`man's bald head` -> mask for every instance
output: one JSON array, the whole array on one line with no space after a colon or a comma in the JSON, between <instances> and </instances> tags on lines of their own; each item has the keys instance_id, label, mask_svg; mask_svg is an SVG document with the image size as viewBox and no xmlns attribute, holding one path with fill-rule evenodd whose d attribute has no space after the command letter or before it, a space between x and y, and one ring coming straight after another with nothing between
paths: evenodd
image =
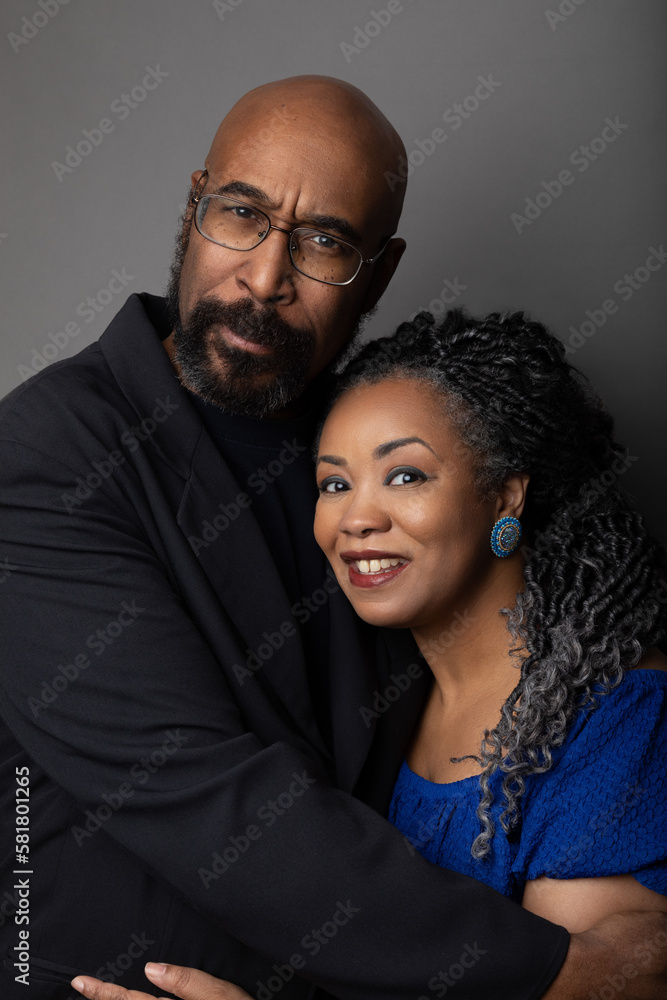
<instances>
[{"instance_id":1,"label":"man's bald head","mask_svg":"<svg viewBox=\"0 0 667 1000\"><path fill-rule=\"evenodd\" d=\"M401 214L405 185L389 185L385 175L389 173L395 176L405 149L398 133L369 97L356 87L337 78L313 75L303 75L265 84L248 92L233 106L218 128L206 160L206 166L211 174L218 164L228 157L230 149L241 150L254 141L265 143L277 142L278 137L300 143L343 149L351 164L355 164L360 180L377 184L377 199L383 203L390 236L395 231Z\"/></svg>"}]
</instances>

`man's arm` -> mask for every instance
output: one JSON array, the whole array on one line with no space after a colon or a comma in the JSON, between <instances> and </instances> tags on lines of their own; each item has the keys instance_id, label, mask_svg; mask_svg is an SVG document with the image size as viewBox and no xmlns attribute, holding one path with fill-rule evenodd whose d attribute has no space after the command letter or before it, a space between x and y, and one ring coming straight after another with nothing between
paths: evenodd
<instances>
[{"instance_id":1,"label":"man's arm","mask_svg":"<svg viewBox=\"0 0 667 1000\"><path fill-rule=\"evenodd\" d=\"M624 1000L664 1000L667 983L667 921L658 914L618 914L602 922L587 934L574 934L568 956L555 982L545 995L543 1000L588 1000L605 988L607 996L623 995ZM185 969L177 965L151 964L146 967L146 977L160 989L169 991L184 1000L253 1000L248 993L236 986L194 969ZM73 987L90 1000L150 1000L147 994L111 985L87 977L73 980ZM639 968L630 961L629 948L642 955ZM649 949L645 942L654 942L654 947Z\"/></svg>"},{"instance_id":2,"label":"man's arm","mask_svg":"<svg viewBox=\"0 0 667 1000\"><path fill-rule=\"evenodd\" d=\"M629 913L607 918L588 933L573 936L566 961L555 982L545 995L544 1000L585 1000L602 995L613 997L623 994L624 1000L664 1000L667 984L667 921L661 913ZM162 990L170 991L183 1000L252 1000L249 994L234 985L197 970L170 965L150 963L145 970L147 978ZM147 995L86 977L73 980L72 986L90 1000L151 1000Z\"/></svg>"},{"instance_id":3,"label":"man's arm","mask_svg":"<svg viewBox=\"0 0 667 1000\"><path fill-rule=\"evenodd\" d=\"M558 976L544 995L544 1000L588 1000L596 996L623 997L623 1000L664 1000L667 995L667 914L661 911L619 913L606 917L587 931L572 935L567 958ZM209 1000L204 995L200 1000Z\"/></svg>"},{"instance_id":4,"label":"man's arm","mask_svg":"<svg viewBox=\"0 0 667 1000\"><path fill-rule=\"evenodd\" d=\"M342 998L428 996L453 969L466 968L456 990L460 1000L492 994L495 1000L531 1000L540 996L559 970L567 945L566 933L514 905L486 886L438 868L407 851L403 838L389 823L358 800L332 787L304 741L265 744L247 729L217 661L187 611L146 529L134 523L118 496L108 497L103 484L86 504L69 514L58 498L71 485L72 473L45 454L17 455L18 445L3 443L0 458L5 464L2 555L13 569L3 584L0 618L3 640L0 703L4 718L22 746L67 793L93 815L113 801L121 806L105 808L103 830L136 856L143 865L248 946ZM229 657L236 655L233 627L229 624ZM48 684L58 697L43 697Z\"/></svg>"}]
</instances>

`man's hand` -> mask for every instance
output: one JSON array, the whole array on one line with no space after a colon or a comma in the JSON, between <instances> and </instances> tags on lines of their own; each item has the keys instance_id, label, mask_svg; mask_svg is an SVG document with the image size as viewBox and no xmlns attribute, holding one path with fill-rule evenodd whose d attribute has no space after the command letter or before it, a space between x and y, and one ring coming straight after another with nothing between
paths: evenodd
<instances>
[{"instance_id":1,"label":"man's hand","mask_svg":"<svg viewBox=\"0 0 667 1000\"><path fill-rule=\"evenodd\" d=\"M587 931L572 935L570 948L565 962L557 978L544 996L542 1000L590 1000L591 996L622 996L623 1000L667 1000L667 913L654 911L640 912L635 911L614 914L600 921Z\"/></svg>"},{"instance_id":2,"label":"man's hand","mask_svg":"<svg viewBox=\"0 0 667 1000\"><path fill-rule=\"evenodd\" d=\"M148 963L144 970L148 979L160 988L185 1000L252 1000L251 996L242 989L232 984L195 969L171 965ZM153 996L134 990L128 990L115 984L105 983L90 977L77 977L72 982L72 986L90 1000L154 1000Z\"/></svg>"}]
</instances>

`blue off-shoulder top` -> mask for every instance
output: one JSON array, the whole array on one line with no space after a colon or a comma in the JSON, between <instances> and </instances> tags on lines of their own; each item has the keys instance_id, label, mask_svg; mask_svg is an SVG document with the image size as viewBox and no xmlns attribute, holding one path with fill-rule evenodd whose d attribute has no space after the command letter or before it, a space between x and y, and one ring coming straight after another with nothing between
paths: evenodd
<instances>
[{"instance_id":1,"label":"blue off-shoulder top","mask_svg":"<svg viewBox=\"0 0 667 1000\"><path fill-rule=\"evenodd\" d=\"M483 860L471 856L471 846L482 827L476 815L481 793L477 775L441 785L417 776L403 761L390 804L389 819L424 857L439 865L480 880L519 902L526 882L542 876L563 879L631 874L647 888L667 895L667 672L640 669L627 672L618 688L597 697L598 708L581 710L574 720L563 745L555 751L553 767L544 774L528 776L520 805L520 822L506 835L497 819L503 810L502 772L492 777L494 800L489 812L496 824L490 852Z\"/></svg>"}]
</instances>

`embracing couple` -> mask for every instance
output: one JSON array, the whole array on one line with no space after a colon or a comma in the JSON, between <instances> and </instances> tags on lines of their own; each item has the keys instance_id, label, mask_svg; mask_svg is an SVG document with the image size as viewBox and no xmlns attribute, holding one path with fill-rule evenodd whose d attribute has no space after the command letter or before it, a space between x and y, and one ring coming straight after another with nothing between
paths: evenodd
<instances>
[{"instance_id":1,"label":"embracing couple","mask_svg":"<svg viewBox=\"0 0 667 1000\"><path fill-rule=\"evenodd\" d=\"M31 869L45 874L34 886L30 935L24 939L32 1000L70 998L73 987L94 1000L136 1000L169 993L190 1000L254 997L428 998L585 1000L619 994L637 1000L665 997L667 963L665 793L665 561L617 483L627 459L601 402L545 327L519 313L474 318L454 310L438 324L426 313L355 352L350 343L391 279L405 246L396 233L404 193L384 181L404 152L396 132L368 98L340 80L304 76L260 87L238 102L219 127L204 167L194 172L166 300L132 295L99 342L35 377L4 400L0 414L4 488L3 542L13 571L3 590L2 745L7 777L29 768L32 811ZM123 452L122 435L162 402L170 415L149 425L143 447ZM11 961L17 927L0 927L9 996L21 996ZM74 505L72 487L106 460L116 468ZM72 662L78 676L40 709L39 692ZM124 600L141 609L127 627L112 629ZM103 630L113 639L89 657L87 639Z\"/></svg>"}]
</instances>

